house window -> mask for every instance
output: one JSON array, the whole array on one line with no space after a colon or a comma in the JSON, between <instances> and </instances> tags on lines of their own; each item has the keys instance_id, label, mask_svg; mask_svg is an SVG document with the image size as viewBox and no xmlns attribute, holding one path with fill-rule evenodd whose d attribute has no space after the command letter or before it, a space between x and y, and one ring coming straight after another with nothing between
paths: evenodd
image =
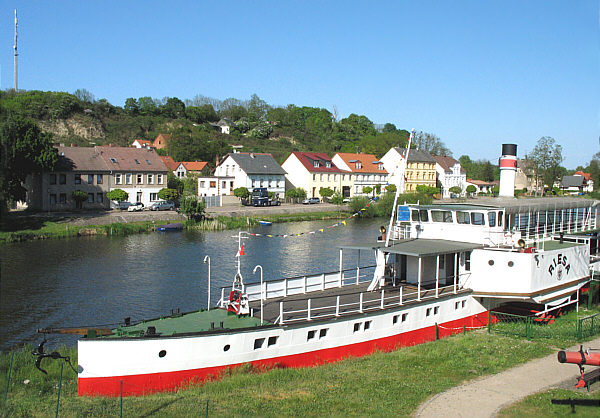
<instances>
[{"instance_id":1,"label":"house window","mask_svg":"<svg viewBox=\"0 0 600 418\"><path fill-rule=\"evenodd\" d=\"M115 174L115 184L121 184L122 182L122 175L120 173L116 173L118 174Z\"/></svg>"},{"instance_id":2,"label":"house window","mask_svg":"<svg viewBox=\"0 0 600 418\"><path fill-rule=\"evenodd\" d=\"M316 181L316 174L313 174L313 181Z\"/></svg>"},{"instance_id":3,"label":"house window","mask_svg":"<svg viewBox=\"0 0 600 418\"><path fill-rule=\"evenodd\" d=\"M216 188L216 181L210 181L210 188Z\"/></svg>"},{"instance_id":4,"label":"house window","mask_svg":"<svg viewBox=\"0 0 600 418\"><path fill-rule=\"evenodd\" d=\"M56 205L56 201L57 197L56 194L50 194L50 205Z\"/></svg>"},{"instance_id":5,"label":"house window","mask_svg":"<svg viewBox=\"0 0 600 418\"><path fill-rule=\"evenodd\" d=\"M111 157L110 160L112 163L117 163L117 160L116 159Z\"/></svg>"},{"instance_id":6,"label":"house window","mask_svg":"<svg viewBox=\"0 0 600 418\"><path fill-rule=\"evenodd\" d=\"M94 194L92 193L88 193L88 203L94 203Z\"/></svg>"},{"instance_id":7,"label":"house window","mask_svg":"<svg viewBox=\"0 0 600 418\"><path fill-rule=\"evenodd\" d=\"M146 184L153 184L154 182L153 174L148 174L147 177L147 181L148 183Z\"/></svg>"},{"instance_id":8,"label":"house window","mask_svg":"<svg viewBox=\"0 0 600 418\"><path fill-rule=\"evenodd\" d=\"M328 173L327 178L328 183L331 179L330 177L332 176L329 174Z\"/></svg>"},{"instance_id":9,"label":"house window","mask_svg":"<svg viewBox=\"0 0 600 418\"><path fill-rule=\"evenodd\" d=\"M222 181L222 188L225 189L226 187L226 181Z\"/></svg>"},{"instance_id":10,"label":"house window","mask_svg":"<svg viewBox=\"0 0 600 418\"><path fill-rule=\"evenodd\" d=\"M138 159L134 159L134 160L136 164L140 164L139 160Z\"/></svg>"},{"instance_id":11,"label":"house window","mask_svg":"<svg viewBox=\"0 0 600 418\"><path fill-rule=\"evenodd\" d=\"M96 199L97 203L102 203L103 201L103 194L101 193L97 193L96 195Z\"/></svg>"},{"instance_id":12,"label":"house window","mask_svg":"<svg viewBox=\"0 0 600 418\"><path fill-rule=\"evenodd\" d=\"M158 193L150 193L150 200L153 201L157 201L158 199Z\"/></svg>"},{"instance_id":13,"label":"house window","mask_svg":"<svg viewBox=\"0 0 600 418\"><path fill-rule=\"evenodd\" d=\"M331 163L330 161L326 161L325 166L326 164L326 168L331 168Z\"/></svg>"},{"instance_id":14,"label":"house window","mask_svg":"<svg viewBox=\"0 0 600 418\"><path fill-rule=\"evenodd\" d=\"M74 183L77 184L81 184L81 174L75 174L74 177Z\"/></svg>"},{"instance_id":15,"label":"house window","mask_svg":"<svg viewBox=\"0 0 600 418\"><path fill-rule=\"evenodd\" d=\"M139 184L143 184L143 175L141 174L137 174L137 176L136 183Z\"/></svg>"},{"instance_id":16,"label":"house window","mask_svg":"<svg viewBox=\"0 0 600 418\"><path fill-rule=\"evenodd\" d=\"M125 175L125 180L126 184L131 184L132 182L132 174L128 173L126 174Z\"/></svg>"},{"instance_id":17,"label":"house window","mask_svg":"<svg viewBox=\"0 0 600 418\"><path fill-rule=\"evenodd\" d=\"M102 184L103 182L103 175L101 174L97 174L97 184Z\"/></svg>"},{"instance_id":18,"label":"house window","mask_svg":"<svg viewBox=\"0 0 600 418\"><path fill-rule=\"evenodd\" d=\"M382 163L379 163L378 166L378 170L382 171L384 167Z\"/></svg>"},{"instance_id":19,"label":"house window","mask_svg":"<svg viewBox=\"0 0 600 418\"><path fill-rule=\"evenodd\" d=\"M63 185L66 184L66 174L60 174L59 177L59 184Z\"/></svg>"},{"instance_id":20,"label":"house window","mask_svg":"<svg viewBox=\"0 0 600 418\"><path fill-rule=\"evenodd\" d=\"M146 160L146 163L149 165L151 165L151 162L148 160Z\"/></svg>"},{"instance_id":21,"label":"house window","mask_svg":"<svg viewBox=\"0 0 600 418\"><path fill-rule=\"evenodd\" d=\"M163 178L162 174L157 174L157 184L163 184Z\"/></svg>"},{"instance_id":22,"label":"house window","mask_svg":"<svg viewBox=\"0 0 600 418\"><path fill-rule=\"evenodd\" d=\"M362 167L362 166L361 162L358 162L358 160L355 164L355 169L361 169Z\"/></svg>"},{"instance_id":23,"label":"house window","mask_svg":"<svg viewBox=\"0 0 600 418\"><path fill-rule=\"evenodd\" d=\"M204 188L205 186L205 181L201 181L199 182L200 184L200 188Z\"/></svg>"},{"instance_id":24,"label":"house window","mask_svg":"<svg viewBox=\"0 0 600 418\"><path fill-rule=\"evenodd\" d=\"M319 161L313 161L313 166L317 168L319 167Z\"/></svg>"},{"instance_id":25,"label":"house window","mask_svg":"<svg viewBox=\"0 0 600 418\"><path fill-rule=\"evenodd\" d=\"M92 174L88 174L88 176L87 183L89 184L93 184L93 176Z\"/></svg>"},{"instance_id":26,"label":"house window","mask_svg":"<svg viewBox=\"0 0 600 418\"><path fill-rule=\"evenodd\" d=\"M59 196L59 201L61 204L65 204L67 199L65 193L61 193Z\"/></svg>"},{"instance_id":27,"label":"house window","mask_svg":"<svg viewBox=\"0 0 600 418\"><path fill-rule=\"evenodd\" d=\"M54 185L56 184L57 180L57 178L56 174L50 174L49 179L49 184Z\"/></svg>"},{"instance_id":28,"label":"house window","mask_svg":"<svg viewBox=\"0 0 600 418\"><path fill-rule=\"evenodd\" d=\"M323 179L323 174L320 174L320 180L322 183Z\"/></svg>"}]
</instances>

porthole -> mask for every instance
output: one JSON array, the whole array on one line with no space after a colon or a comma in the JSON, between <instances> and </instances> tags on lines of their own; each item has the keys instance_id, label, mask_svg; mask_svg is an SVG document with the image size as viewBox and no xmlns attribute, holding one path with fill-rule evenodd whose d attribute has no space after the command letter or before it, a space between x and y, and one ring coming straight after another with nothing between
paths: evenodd
<instances>
[{"instance_id":1,"label":"porthole","mask_svg":"<svg viewBox=\"0 0 600 418\"><path fill-rule=\"evenodd\" d=\"M491 267L492 266L494 265L494 260L489 260L488 263Z\"/></svg>"},{"instance_id":2,"label":"porthole","mask_svg":"<svg viewBox=\"0 0 600 418\"><path fill-rule=\"evenodd\" d=\"M509 267L513 267L514 266L514 262L512 261L508 261L508 265Z\"/></svg>"},{"instance_id":3,"label":"porthole","mask_svg":"<svg viewBox=\"0 0 600 418\"><path fill-rule=\"evenodd\" d=\"M162 358L166 356L166 350L161 350L158 354L159 357Z\"/></svg>"},{"instance_id":4,"label":"porthole","mask_svg":"<svg viewBox=\"0 0 600 418\"><path fill-rule=\"evenodd\" d=\"M229 350L230 349L230 345L228 344L224 346L223 351L225 351L225 352Z\"/></svg>"}]
</instances>

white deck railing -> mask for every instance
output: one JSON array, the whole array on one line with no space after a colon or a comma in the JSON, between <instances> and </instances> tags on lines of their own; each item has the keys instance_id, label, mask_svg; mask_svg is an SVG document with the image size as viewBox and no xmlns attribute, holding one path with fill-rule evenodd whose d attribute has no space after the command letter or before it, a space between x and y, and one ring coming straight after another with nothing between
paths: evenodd
<instances>
[{"instance_id":1,"label":"white deck railing","mask_svg":"<svg viewBox=\"0 0 600 418\"><path fill-rule=\"evenodd\" d=\"M340 287L362 283L371 281L373 277L375 266L371 265L332 272L323 273L312 275L306 275L274 280L264 281L262 290L263 300L322 290L336 287ZM261 283L254 283L246 284L244 290L248 297L249 302L261 299ZM222 308L226 300L226 295L231 286L226 286L221 288L221 297L218 303Z\"/></svg>"}]
</instances>

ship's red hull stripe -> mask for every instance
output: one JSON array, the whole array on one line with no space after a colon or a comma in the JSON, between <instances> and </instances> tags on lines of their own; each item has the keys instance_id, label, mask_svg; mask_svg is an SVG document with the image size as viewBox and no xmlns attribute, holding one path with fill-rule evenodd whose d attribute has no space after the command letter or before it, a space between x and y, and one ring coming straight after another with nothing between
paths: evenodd
<instances>
[{"instance_id":1,"label":"ship's red hull stripe","mask_svg":"<svg viewBox=\"0 0 600 418\"><path fill-rule=\"evenodd\" d=\"M90 396L100 395L105 396L119 396L123 381L123 396L148 394L153 392L174 390L187 384L209 380L218 376L224 371L229 368L240 366L241 364L228 365L198 369L136 375L84 378L78 378L78 394ZM363 356L378 351L389 351L402 346L409 346L435 340L435 325L425 328L378 339L326 349L254 361L250 362L253 366L269 368L308 367L336 361L346 358ZM440 324L444 327L438 327L438 337L442 338L457 333L463 332L462 326L475 327L486 325L488 320L487 313L480 313L472 316Z\"/></svg>"}]
</instances>

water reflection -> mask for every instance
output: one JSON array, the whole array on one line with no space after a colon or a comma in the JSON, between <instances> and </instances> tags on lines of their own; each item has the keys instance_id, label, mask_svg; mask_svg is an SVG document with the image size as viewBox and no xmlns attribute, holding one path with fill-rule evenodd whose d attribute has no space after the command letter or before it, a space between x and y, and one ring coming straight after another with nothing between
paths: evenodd
<instances>
[{"instance_id":1,"label":"water reflection","mask_svg":"<svg viewBox=\"0 0 600 418\"><path fill-rule=\"evenodd\" d=\"M211 256L212 278L212 304L216 303L220 295L220 287L230 284L236 269L235 256L237 250L236 231L184 232L145 234L122 237L96 237L41 241L0 246L0 349L4 350L26 342L37 342L41 336L34 331L41 327L65 327L87 325L115 324L128 316L137 319L160 316L175 308L187 311L205 307L207 291L207 266L202 262L205 255ZM265 279L337 270L338 266L338 245L356 244L375 240L380 221L367 221L351 221L348 226L329 229L322 233L300 237L280 238L255 237L243 240L246 254L242 260L242 273L246 282L259 281L259 276L251 273L256 264L263 265ZM321 228L333 224L330 220L282 224L253 228L252 232L279 234L292 234ZM344 268L356 267L356 252L344 253ZM76 337L62 336L50 336L53 343L74 343ZM373 262L372 255L363 254L360 261L363 265Z\"/></svg>"}]
</instances>

